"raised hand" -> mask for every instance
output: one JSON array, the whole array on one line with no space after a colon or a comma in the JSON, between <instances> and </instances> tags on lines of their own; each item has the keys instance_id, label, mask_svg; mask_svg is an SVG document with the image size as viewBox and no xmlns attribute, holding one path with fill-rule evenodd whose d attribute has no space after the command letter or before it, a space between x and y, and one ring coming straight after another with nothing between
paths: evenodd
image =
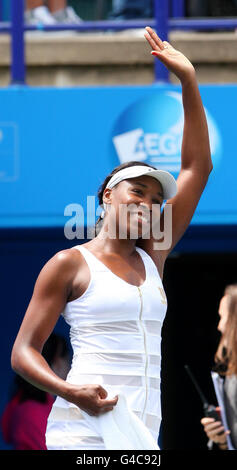
<instances>
[{"instance_id":1,"label":"raised hand","mask_svg":"<svg viewBox=\"0 0 237 470\"><path fill-rule=\"evenodd\" d=\"M174 48L166 41L162 41L156 33L151 27L145 27L146 31L144 34L145 37L152 49L151 54L156 57L172 72L183 82L186 78L195 73L194 68L190 61L180 52Z\"/></svg>"}]
</instances>

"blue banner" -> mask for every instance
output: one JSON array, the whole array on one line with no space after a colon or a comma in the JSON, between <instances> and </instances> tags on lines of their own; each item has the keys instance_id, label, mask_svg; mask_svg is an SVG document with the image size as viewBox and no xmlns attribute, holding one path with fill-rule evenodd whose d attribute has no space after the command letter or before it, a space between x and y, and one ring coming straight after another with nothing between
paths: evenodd
<instances>
[{"instance_id":1,"label":"blue banner","mask_svg":"<svg viewBox=\"0 0 237 470\"><path fill-rule=\"evenodd\" d=\"M147 86L100 87L84 87L69 89L51 89L19 87L0 90L0 227L43 227L64 226L73 212L73 206L78 204L84 208L84 218L82 224L90 223L90 217L88 213L88 196L96 196L99 187L107 175L116 166L125 161L134 160L143 161L172 172L176 178L180 168L181 144L183 124L183 116L181 87L172 85L153 85ZM237 224L237 197L236 184L237 162L236 122L235 118L237 106L237 85L208 85L200 87L208 122L214 168L191 224Z\"/></svg>"}]
</instances>

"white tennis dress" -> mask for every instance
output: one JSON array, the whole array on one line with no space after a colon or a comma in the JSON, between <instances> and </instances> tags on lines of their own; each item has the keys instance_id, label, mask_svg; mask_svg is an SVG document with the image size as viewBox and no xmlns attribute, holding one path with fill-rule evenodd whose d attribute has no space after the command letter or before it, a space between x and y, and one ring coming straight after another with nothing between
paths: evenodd
<instances>
[{"instance_id":1,"label":"white tennis dress","mask_svg":"<svg viewBox=\"0 0 237 470\"><path fill-rule=\"evenodd\" d=\"M49 450L97 449L122 449L139 448L139 442L143 443L140 448L154 448L149 442L149 435L156 448L161 418L160 389L161 340L161 330L167 307L167 303L161 279L152 258L141 248L135 247L145 264L146 278L143 284L139 287L129 284L116 275L82 244L72 248L80 250L86 261L90 270L90 280L87 290L77 299L67 303L63 315L70 328L70 338L73 350L72 365L66 380L73 384L100 384L108 393L107 399L119 395L119 401L112 411L105 413L99 417L92 417L73 404L60 397L56 398L48 419L46 434L46 445Z\"/></svg>"}]
</instances>

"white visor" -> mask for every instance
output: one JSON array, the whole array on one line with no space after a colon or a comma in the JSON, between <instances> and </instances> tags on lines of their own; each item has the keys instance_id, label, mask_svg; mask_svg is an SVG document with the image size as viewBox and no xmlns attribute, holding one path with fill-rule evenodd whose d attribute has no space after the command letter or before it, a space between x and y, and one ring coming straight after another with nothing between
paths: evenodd
<instances>
[{"instance_id":1,"label":"white visor","mask_svg":"<svg viewBox=\"0 0 237 470\"><path fill-rule=\"evenodd\" d=\"M177 184L175 179L172 174L166 171L153 169L149 167L141 165L135 165L137 166L132 166L121 170L114 174L107 184L106 188L112 189L116 185L122 181L126 179L138 177L143 175L150 176L158 180L162 186L163 192L163 196L165 200L169 199L175 196L177 192Z\"/></svg>"}]
</instances>

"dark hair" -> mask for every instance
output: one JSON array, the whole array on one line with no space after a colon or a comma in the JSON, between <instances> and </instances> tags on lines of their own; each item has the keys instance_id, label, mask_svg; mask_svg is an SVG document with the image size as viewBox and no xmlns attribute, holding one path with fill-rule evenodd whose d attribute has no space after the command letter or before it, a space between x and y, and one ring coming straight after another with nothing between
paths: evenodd
<instances>
[{"instance_id":1,"label":"dark hair","mask_svg":"<svg viewBox=\"0 0 237 470\"><path fill-rule=\"evenodd\" d=\"M121 164L113 169L111 173L106 177L104 181L99 188L97 195L99 203L99 205L103 205L103 194L107 184L114 174L123 169L126 168L134 166L146 166L155 169L157 168L153 166L143 162L135 161L130 161ZM98 234L101 229L103 221L103 218L100 216L95 225L96 235Z\"/></svg>"},{"instance_id":2,"label":"dark hair","mask_svg":"<svg viewBox=\"0 0 237 470\"><path fill-rule=\"evenodd\" d=\"M57 356L65 358L69 353L69 351L66 340L63 336L52 333L49 337L44 346L42 351L42 355L50 366L54 360ZM46 403L46 392L36 387L22 377L16 374L14 382L14 388L13 395L20 391L20 397L19 401L23 402L27 400L34 400L42 403Z\"/></svg>"}]
</instances>

